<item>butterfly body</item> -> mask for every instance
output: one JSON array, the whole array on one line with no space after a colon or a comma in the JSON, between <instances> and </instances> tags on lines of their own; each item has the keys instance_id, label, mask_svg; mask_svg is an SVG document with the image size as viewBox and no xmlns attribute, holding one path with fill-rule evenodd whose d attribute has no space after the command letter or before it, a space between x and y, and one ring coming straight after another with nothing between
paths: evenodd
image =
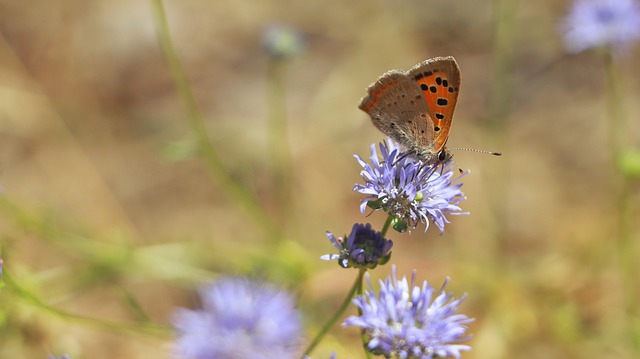
<instances>
[{"instance_id":1,"label":"butterfly body","mask_svg":"<svg viewBox=\"0 0 640 359\"><path fill-rule=\"evenodd\" d=\"M432 58L416 65L408 71L392 70L384 74L368 88L368 94L361 101L359 108L369 114L373 123L380 131L394 140L404 149L406 154L429 164L446 163L452 158L446 147L460 84L460 75L459 68L454 58L449 56Z\"/></svg>"}]
</instances>

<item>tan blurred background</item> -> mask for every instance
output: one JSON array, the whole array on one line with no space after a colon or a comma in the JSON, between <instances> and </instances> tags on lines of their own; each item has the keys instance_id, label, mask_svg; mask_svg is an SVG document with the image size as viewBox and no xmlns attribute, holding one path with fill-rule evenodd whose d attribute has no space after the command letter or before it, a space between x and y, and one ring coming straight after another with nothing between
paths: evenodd
<instances>
[{"instance_id":1,"label":"tan blurred background","mask_svg":"<svg viewBox=\"0 0 640 359\"><path fill-rule=\"evenodd\" d=\"M0 230L5 270L51 306L75 314L122 322L136 322L138 312L126 304L132 296L154 323L169 324L173 307L195 305L195 284L221 273L259 273L296 291L311 338L344 297L356 274L317 258L333 251L323 232L327 229L338 235L349 231L353 222L369 222L380 229L385 217L379 212L365 218L357 210L362 197L350 190L361 177L352 153L368 156L369 146L383 138L357 106L368 85L389 68L407 69L428 57L454 55L462 70L462 84L449 146L502 151L502 158L461 151L454 153L458 165L472 172L464 178L466 217L454 217L441 237L434 227L424 234L420 228L410 234L390 233L395 244L391 261L404 275L417 268L419 277L437 285L450 275L452 292L470 295L460 310L478 319L471 326L473 350L463 358L633 358L640 353L638 337L629 330L640 319L629 313L628 278L637 275L620 265L616 226L616 180L609 140L604 62L596 51L566 56L558 29L570 2L404 0L348 1L166 1L166 8L172 37L202 113L209 136L231 178L250 190L279 229L274 240L214 177L205 162L195 151L196 139L160 48L150 2L116 1L0 1L0 182L4 194ZM170 336L115 329L51 313L18 296L9 298L5 287L0 338L0 357L44 358L49 353L69 352L75 358L171 358ZM277 23L299 30L305 42L297 56L278 63L286 107L291 177L283 182L269 142L269 120L277 104L270 96L274 62L262 49L263 31ZM639 145L640 54L636 46L620 63L631 144ZM312 356L323 359L336 350L339 358L363 358L356 330L336 327ZM283 211L273 188L284 182L292 195L289 209ZM374 270L371 277L382 277L390 272L390 265Z\"/></svg>"}]
</instances>

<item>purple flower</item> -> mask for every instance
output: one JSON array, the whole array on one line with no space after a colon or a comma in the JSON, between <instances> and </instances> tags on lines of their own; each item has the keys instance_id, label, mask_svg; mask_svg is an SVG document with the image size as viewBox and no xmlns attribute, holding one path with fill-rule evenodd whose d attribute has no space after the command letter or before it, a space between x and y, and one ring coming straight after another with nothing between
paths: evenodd
<instances>
[{"instance_id":1,"label":"purple flower","mask_svg":"<svg viewBox=\"0 0 640 359\"><path fill-rule=\"evenodd\" d=\"M394 265L393 275L384 281L380 280L380 292L377 297L367 276L370 290L365 291L365 294L353 300L363 313L359 316L351 316L346 319L342 326L356 326L362 329L367 339L367 349L374 354L381 354L388 358L404 358L427 359L445 357L453 357L460 358L460 352L471 350L468 345L455 344L470 338L465 334L467 324L474 320L456 312L464 297L454 300L451 294L443 292L445 284L438 292L425 281L421 286L415 286L415 270L410 285L405 276L399 281L396 276L396 270Z\"/></svg>"},{"instance_id":2,"label":"purple flower","mask_svg":"<svg viewBox=\"0 0 640 359\"><path fill-rule=\"evenodd\" d=\"M337 355L334 351L330 356L329 359L336 359ZM307 356L303 357L306 359L312 359L311 357Z\"/></svg>"},{"instance_id":3,"label":"purple flower","mask_svg":"<svg viewBox=\"0 0 640 359\"><path fill-rule=\"evenodd\" d=\"M64 354L60 356L59 357L54 355L51 355L47 358L50 359L71 359L71 358L68 354Z\"/></svg>"},{"instance_id":4,"label":"purple flower","mask_svg":"<svg viewBox=\"0 0 640 359\"><path fill-rule=\"evenodd\" d=\"M174 325L178 332L176 343L177 354L182 358L196 359L247 358L288 359L297 357L302 331L300 315L294 308L294 302L290 295L273 287L240 278L224 278L202 288L200 294L203 308L199 310L179 309L175 316Z\"/></svg>"},{"instance_id":5,"label":"purple flower","mask_svg":"<svg viewBox=\"0 0 640 359\"><path fill-rule=\"evenodd\" d=\"M589 48L607 45L614 47L619 51L627 48L630 43L640 39L640 5L634 0L576 0L563 24L565 43L570 52L579 52Z\"/></svg>"},{"instance_id":6,"label":"purple flower","mask_svg":"<svg viewBox=\"0 0 640 359\"><path fill-rule=\"evenodd\" d=\"M325 233L335 248L339 250L340 254L331 254L323 255L320 259L327 260L338 260L338 263L344 268L354 267L359 268L373 269L378 265L385 264L390 259L393 242L384 238L381 233L373 230L371 224L354 224L350 234L346 237L346 241L341 237L336 238L330 231Z\"/></svg>"},{"instance_id":7,"label":"purple flower","mask_svg":"<svg viewBox=\"0 0 640 359\"><path fill-rule=\"evenodd\" d=\"M445 224L449 222L445 215L450 214L454 215L465 214L457 204L466 198L460 188L463 183L454 183L459 177L454 180L451 166L426 165L419 161L407 156L400 155L400 148L388 138L387 143L379 143L380 159L374 143L371 147L370 165L357 155L353 155L364 169L360 172L365 184L356 184L353 190L368 196L361 203L360 209L363 214L368 206L375 210L381 209L390 215L394 216L394 229L403 232L408 228L415 229L418 223L425 223L425 232L428 227L430 219L443 233Z\"/></svg>"}]
</instances>

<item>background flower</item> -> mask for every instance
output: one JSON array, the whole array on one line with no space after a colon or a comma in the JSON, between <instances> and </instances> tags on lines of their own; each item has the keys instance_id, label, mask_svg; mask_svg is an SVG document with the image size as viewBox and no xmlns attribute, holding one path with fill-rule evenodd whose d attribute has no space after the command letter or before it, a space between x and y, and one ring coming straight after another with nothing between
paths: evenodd
<instances>
[{"instance_id":1,"label":"background flower","mask_svg":"<svg viewBox=\"0 0 640 359\"><path fill-rule=\"evenodd\" d=\"M199 310L179 309L175 317L174 324L179 334L176 342L177 352L181 357L192 359L249 358L285 359L297 357L302 330L299 314L294 308L294 302L288 294L270 286L238 278L225 278L203 288L200 292L203 309Z\"/></svg>"},{"instance_id":2,"label":"background flower","mask_svg":"<svg viewBox=\"0 0 640 359\"><path fill-rule=\"evenodd\" d=\"M640 5L634 0L576 0L564 23L566 47L571 51L578 52L590 48L605 45L613 46L619 50L624 49L631 43L640 39Z\"/></svg>"},{"instance_id":3,"label":"background flower","mask_svg":"<svg viewBox=\"0 0 640 359\"><path fill-rule=\"evenodd\" d=\"M370 289L363 295L356 298L354 302L362 311L361 316L351 316L345 320L343 326L357 326L363 329L368 339L367 348L373 353L396 358L413 358L460 357L460 352L470 350L469 346L455 343L466 340L466 325L474 320L463 314L455 314L464 297L453 301L451 294L444 292L444 286L438 292L425 281L421 286L415 286L415 270L410 285L405 277L398 281L394 265L392 270L393 275L380 283L380 291L377 297L371 285L369 277L367 277Z\"/></svg>"}]
</instances>

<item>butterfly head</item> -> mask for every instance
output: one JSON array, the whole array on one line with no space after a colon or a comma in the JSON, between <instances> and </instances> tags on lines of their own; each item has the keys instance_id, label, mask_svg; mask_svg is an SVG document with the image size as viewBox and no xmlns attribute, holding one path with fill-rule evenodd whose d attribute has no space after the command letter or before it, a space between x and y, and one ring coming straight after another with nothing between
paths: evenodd
<instances>
[{"instance_id":1,"label":"butterfly head","mask_svg":"<svg viewBox=\"0 0 640 359\"><path fill-rule=\"evenodd\" d=\"M445 148L443 147L437 154L437 162L440 163L445 164L452 160L453 156L451 152L450 152Z\"/></svg>"},{"instance_id":2,"label":"butterfly head","mask_svg":"<svg viewBox=\"0 0 640 359\"><path fill-rule=\"evenodd\" d=\"M414 147L407 151L406 154L407 155L423 162L424 164L431 165L447 164L453 159L453 155L446 147L442 147L439 151L435 152L428 148L416 148Z\"/></svg>"}]
</instances>

